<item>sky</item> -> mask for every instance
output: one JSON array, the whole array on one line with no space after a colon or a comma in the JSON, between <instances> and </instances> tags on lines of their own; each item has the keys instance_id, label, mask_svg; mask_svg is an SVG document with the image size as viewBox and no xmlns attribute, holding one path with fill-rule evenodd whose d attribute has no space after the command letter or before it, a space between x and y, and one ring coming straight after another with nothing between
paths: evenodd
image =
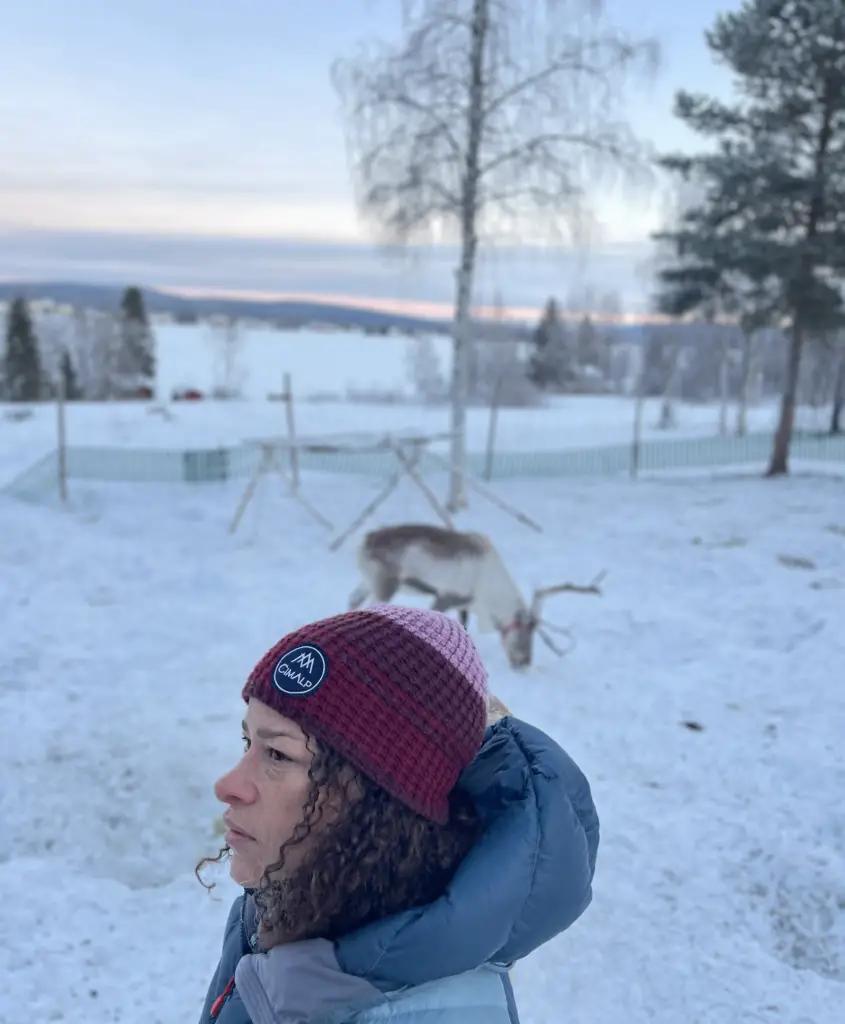
<instances>
[{"instance_id":1,"label":"sky","mask_svg":"<svg viewBox=\"0 0 845 1024\"><path fill-rule=\"evenodd\" d=\"M292 287L286 279L302 245L311 247L299 289L335 293L369 287L386 294L414 286L407 265L384 260L367 248L373 234L356 213L337 98L328 73L334 58L352 55L361 41L377 36L390 39L398 31L400 0L311 0L306 4L258 0L31 0L5 8L0 36L0 278L122 280L134 274L140 283L279 290ZM726 79L707 54L702 34L718 12L737 0L686 0L685 5L654 0L607 0L608 17L622 29L659 38L664 59L656 79L631 88L624 111L637 132L660 151L696 143L670 113L677 87L720 91ZM634 294L649 252L648 235L660 222L664 210L659 193L622 193L606 187L593 199L598 225L588 243L589 281L594 288ZM557 253L540 276L553 279L584 265L584 253ZM351 246L376 283L344 282L350 251ZM537 277L537 263L512 254L489 261L501 267L520 265L522 278ZM431 286L440 298L451 291L450 271Z\"/></svg>"}]
</instances>

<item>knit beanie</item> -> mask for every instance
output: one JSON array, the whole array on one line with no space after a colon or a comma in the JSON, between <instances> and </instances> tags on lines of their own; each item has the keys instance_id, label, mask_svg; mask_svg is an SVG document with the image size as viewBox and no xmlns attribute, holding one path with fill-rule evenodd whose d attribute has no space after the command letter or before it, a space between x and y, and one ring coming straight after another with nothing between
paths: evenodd
<instances>
[{"instance_id":1,"label":"knit beanie","mask_svg":"<svg viewBox=\"0 0 845 1024\"><path fill-rule=\"evenodd\" d=\"M377 605L317 621L289 633L266 653L251 672L242 692L245 702L254 697L293 721L347 759L351 765L420 815L441 824L448 822L448 797L458 778L479 751L486 727L487 675L472 639L458 622L441 613L391 605Z\"/></svg>"}]
</instances>

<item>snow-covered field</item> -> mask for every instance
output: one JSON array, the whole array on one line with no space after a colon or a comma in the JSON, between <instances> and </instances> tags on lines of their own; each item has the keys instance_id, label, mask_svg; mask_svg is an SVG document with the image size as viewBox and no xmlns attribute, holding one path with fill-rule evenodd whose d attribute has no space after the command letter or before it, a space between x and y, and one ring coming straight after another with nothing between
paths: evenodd
<instances>
[{"instance_id":1,"label":"snow-covered field","mask_svg":"<svg viewBox=\"0 0 845 1024\"><path fill-rule=\"evenodd\" d=\"M174 387L195 386L206 394L223 381L223 329L207 324L188 325L160 324L156 326L157 392L164 401L167 417L149 403L73 403L67 409L67 444L169 449L228 447L247 439L278 436L286 432L284 405L266 396L281 393L284 373L291 373L298 434L319 435L381 430L441 433L449 429L449 408L413 403L407 356L412 340L401 336L376 336L336 330L281 331L265 326L243 326L232 366L233 382L242 388L243 401L169 402ZM496 448L498 452L576 449L630 442L633 430L634 400L620 396L567 396L549 399L542 407L502 410L498 417ZM0 405L0 488L56 448L56 411L51 405L32 406L32 417L18 423L9 417L19 411ZM716 436L720 412L715 404L677 406L678 427L669 431L657 430L661 400L649 399L643 417L643 439L666 440ZM349 390L404 394L409 401L394 405L341 401L308 401L311 394L343 396ZM486 448L490 411L472 407L468 414L468 447L478 453ZM777 402L769 400L749 409L748 430L772 432L777 422ZM798 409L797 424L802 427L824 430L827 424L828 410ZM445 336L431 339L442 373L448 378L451 344ZM737 409L729 409L729 427L734 429Z\"/></svg>"},{"instance_id":2,"label":"snow-covered field","mask_svg":"<svg viewBox=\"0 0 845 1024\"><path fill-rule=\"evenodd\" d=\"M283 436L286 432L284 405L278 402L248 400L169 403L170 419L159 414L147 403L74 403L67 408L67 443L71 445L100 445L133 448L209 448L235 445L246 439ZM572 396L552 400L546 407L501 410L497 419L496 450L500 452L573 449L630 442L633 430L634 404L631 399L613 396ZM347 402L311 403L302 401L295 404L296 429L301 436L382 430L440 433L449 430L449 411L445 406L360 404ZM33 406L31 418L17 422L2 414L11 410L0 403L0 487L56 447L56 410L50 405ZM717 435L718 409L711 405L681 405L678 410L678 427L668 432L657 429L660 401L653 398L646 403L643 421L643 438L666 440ZM490 412L481 407L468 410L468 447L472 452L485 450ZM777 407L766 403L749 411L749 430L772 430L776 421Z\"/></svg>"},{"instance_id":3,"label":"snow-covered field","mask_svg":"<svg viewBox=\"0 0 845 1024\"><path fill-rule=\"evenodd\" d=\"M514 970L524 1024L757 1024L837 1024L845 1004L845 629L845 506L842 481L798 476L776 482L747 478L627 482L520 483L496 488L546 526L538 536L478 500L461 521L491 533L522 586L590 578L608 568L603 598L553 598L548 618L569 627L579 643L564 661L539 646L535 666L524 675L510 672L494 638L479 638L495 690L518 715L542 725L570 751L590 777L604 827L592 907L577 925ZM225 531L240 492L237 487L92 487L75 484L72 508L64 513L0 500L0 816L3 826L0 1024L186 1023L195 1020L217 955L232 888L224 879L210 898L191 874L197 858L215 850L213 781L239 754L239 688L255 659L287 629L342 609L356 580L352 542L331 555L324 530L274 487L263 484L234 538ZM72 437L105 443L162 443L165 435L201 429L206 408L179 409L174 423L163 423L135 409L72 410ZM316 505L343 523L371 496L378 482L316 475L303 482ZM1 426L0 479L17 459L25 431L50 433L40 414L35 422ZM429 515L419 496L405 487L384 507L380 522ZM245 407L217 407L204 429L234 430ZM303 430L322 430L326 408L302 406ZM512 415L509 444L528 443L529 426ZM256 416L281 418L281 410L254 406Z\"/></svg>"},{"instance_id":4,"label":"snow-covered field","mask_svg":"<svg viewBox=\"0 0 845 1024\"><path fill-rule=\"evenodd\" d=\"M304 396L316 393L343 393L348 389L392 390L407 393L412 389L408 369L409 339L401 336L368 335L362 332L327 329L277 330L265 325L240 325L236 349L231 363L232 383L239 387L246 398L264 399L269 391L281 391L284 372L290 374L297 394ZM172 389L189 385L207 392L224 380L225 329L201 323L194 325L161 324L155 326L158 386L161 395L169 395ZM435 335L431 340L433 351L444 370L450 355L450 343L448 337Z\"/></svg>"}]
</instances>

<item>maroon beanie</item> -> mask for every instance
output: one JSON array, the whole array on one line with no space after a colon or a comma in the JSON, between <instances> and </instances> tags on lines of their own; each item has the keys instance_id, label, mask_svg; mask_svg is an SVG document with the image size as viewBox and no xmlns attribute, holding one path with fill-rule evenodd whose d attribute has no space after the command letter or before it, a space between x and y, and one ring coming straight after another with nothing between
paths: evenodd
<instances>
[{"instance_id":1,"label":"maroon beanie","mask_svg":"<svg viewBox=\"0 0 845 1024\"><path fill-rule=\"evenodd\" d=\"M301 728L337 751L357 769L403 803L425 817L444 825L448 819L448 796L461 773L474 758L482 742L486 725L487 675L471 638L458 622L441 613L380 604L306 625L282 638L255 666L243 690L244 701L254 697L298 724Z\"/></svg>"}]
</instances>

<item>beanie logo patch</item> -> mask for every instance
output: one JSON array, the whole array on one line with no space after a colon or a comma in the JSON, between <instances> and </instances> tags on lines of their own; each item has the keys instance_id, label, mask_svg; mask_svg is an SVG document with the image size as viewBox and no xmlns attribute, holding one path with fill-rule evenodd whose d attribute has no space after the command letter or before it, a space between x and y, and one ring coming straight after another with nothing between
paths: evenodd
<instances>
[{"instance_id":1,"label":"beanie logo patch","mask_svg":"<svg viewBox=\"0 0 845 1024\"><path fill-rule=\"evenodd\" d=\"M320 647L312 644L296 646L282 655L277 662L273 673L272 682L276 690L288 697L309 697L324 683L328 670L328 657Z\"/></svg>"}]
</instances>

